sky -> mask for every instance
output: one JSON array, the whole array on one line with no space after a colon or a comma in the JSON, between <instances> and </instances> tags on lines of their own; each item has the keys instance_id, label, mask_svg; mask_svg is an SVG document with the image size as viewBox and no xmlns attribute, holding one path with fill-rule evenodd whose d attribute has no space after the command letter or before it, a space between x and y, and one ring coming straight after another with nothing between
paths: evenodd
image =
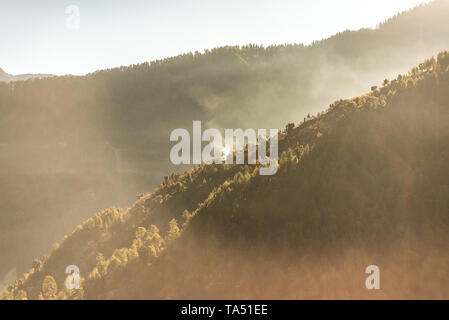
<instances>
[{"instance_id":1,"label":"sky","mask_svg":"<svg viewBox=\"0 0 449 320\"><path fill-rule=\"evenodd\" d=\"M228 0L222 1L208 0L22 0L0 0L0 68L11 74L35 73L66 74L80 75L102 69L134 64L227 45L303 43L307 44L345 30L356 30L367 27L374 28L379 23L400 12L429 1L421 0Z\"/></svg>"}]
</instances>

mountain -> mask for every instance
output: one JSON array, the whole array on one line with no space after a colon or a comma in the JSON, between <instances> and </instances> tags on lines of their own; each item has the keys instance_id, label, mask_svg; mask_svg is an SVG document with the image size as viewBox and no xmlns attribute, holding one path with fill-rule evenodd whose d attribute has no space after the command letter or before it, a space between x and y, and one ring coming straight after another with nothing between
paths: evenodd
<instances>
[{"instance_id":1,"label":"mountain","mask_svg":"<svg viewBox=\"0 0 449 320\"><path fill-rule=\"evenodd\" d=\"M2 69L0 67L0 82L22 81L25 80L39 78L37 79L48 77L53 77L53 75L47 74L30 74L12 75L7 73Z\"/></svg>"},{"instance_id":2,"label":"mountain","mask_svg":"<svg viewBox=\"0 0 449 320\"><path fill-rule=\"evenodd\" d=\"M449 3L445 0L438 0L400 14L372 29L344 32L307 46L299 44L263 47L254 45L242 47L226 47L186 54L163 60L100 71L84 76L68 76L0 83L0 227L1 277L16 266L19 274L27 270L32 259L45 253L52 244L100 209L110 206L127 207L137 194L153 189L169 173L188 169L172 166L169 160L169 133L175 128L190 128L193 120L201 120L206 127L222 128L282 128L287 121L297 123L318 112L337 99L354 96L387 78L394 78L433 54L449 48Z\"/></svg>"},{"instance_id":3,"label":"mountain","mask_svg":"<svg viewBox=\"0 0 449 320\"><path fill-rule=\"evenodd\" d=\"M169 298L184 299L201 298L205 299L354 298L415 298L436 299L449 298L448 256L449 213L449 52L441 52L436 58L428 59L406 75L401 75L366 94L355 98L337 101L317 117L310 117L298 125L289 124L279 137L279 170L275 176L259 176L260 165L202 165L180 174L172 174L152 192L143 195L131 208L124 210L113 208L101 211L79 226L42 260L35 260L33 268L4 293L4 298L39 298L138 299ZM373 292L365 289L365 267L372 264L378 265L382 273L382 290ZM76 264L81 270L81 290L62 290L67 265Z\"/></svg>"},{"instance_id":4,"label":"mountain","mask_svg":"<svg viewBox=\"0 0 449 320\"><path fill-rule=\"evenodd\" d=\"M12 77L4 71L4 70L0 68L0 81L10 81L10 77Z\"/></svg>"}]
</instances>

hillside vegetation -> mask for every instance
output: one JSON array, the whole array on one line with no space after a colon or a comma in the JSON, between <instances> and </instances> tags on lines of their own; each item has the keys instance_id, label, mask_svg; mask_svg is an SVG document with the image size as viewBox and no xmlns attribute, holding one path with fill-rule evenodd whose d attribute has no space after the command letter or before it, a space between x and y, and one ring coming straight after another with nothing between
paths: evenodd
<instances>
[{"instance_id":1,"label":"hillside vegetation","mask_svg":"<svg viewBox=\"0 0 449 320\"><path fill-rule=\"evenodd\" d=\"M442 52L411 70L409 74L384 83L367 94L351 99L337 101L316 117L309 117L298 125L289 124L279 138L279 149L281 153L278 173L273 176L259 176L259 166L219 165L203 165L186 172L169 176L152 192L144 195L128 210L112 208L100 212L79 226L43 259L34 261L32 269L6 291L3 296L7 299L128 298L146 299L151 298L449 298L448 250L449 204L449 52ZM380 265L382 291L371 292L364 288L365 267L371 264ZM80 267L82 279L82 290L65 290L65 267L73 264Z\"/></svg>"},{"instance_id":2,"label":"hillside vegetation","mask_svg":"<svg viewBox=\"0 0 449 320\"><path fill-rule=\"evenodd\" d=\"M190 128L192 120L202 120L206 127L225 128L280 128L288 121L300 122L309 114L314 115L335 99L354 96L383 81L384 77L393 78L433 54L449 47L449 4L447 0L438 0L398 15L372 30L347 31L308 46L299 44L264 47L254 45L218 48L200 53L190 53L167 59L101 71L81 77L69 76L4 83L0 83L0 184L1 188L0 207L0 278L16 266L19 272L25 271L32 257L47 252L51 244L99 209L112 205L128 206L136 194L153 189L165 175L179 169L172 166L168 160L169 148L169 133L176 128Z\"/></svg>"}]
</instances>

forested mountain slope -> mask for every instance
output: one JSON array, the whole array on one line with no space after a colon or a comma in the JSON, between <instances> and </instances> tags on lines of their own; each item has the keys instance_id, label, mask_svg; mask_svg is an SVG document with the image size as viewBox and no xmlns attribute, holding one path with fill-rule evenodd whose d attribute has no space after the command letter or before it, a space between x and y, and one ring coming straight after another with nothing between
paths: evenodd
<instances>
[{"instance_id":1,"label":"forested mountain slope","mask_svg":"<svg viewBox=\"0 0 449 320\"><path fill-rule=\"evenodd\" d=\"M304 45L225 47L199 53L190 53L172 58L96 72L83 77L67 76L0 84L0 204L0 278L15 267L20 272L25 271L32 257L46 252L51 244L99 209L111 205L128 206L137 193L153 189L165 175L180 169L170 165L169 157L169 133L176 128L190 128L193 120L200 120L210 128L272 128L283 127L286 121L300 122L309 114L315 114L335 99L354 96L370 87L407 70L426 58L449 47L449 4L447 0L438 0L399 15L371 30L347 31L308 46Z\"/></svg>"},{"instance_id":2,"label":"forested mountain slope","mask_svg":"<svg viewBox=\"0 0 449 320\"><path fill-rule=\"evenodd\" d=\"M33 268L4 293L4 298L139 298L449 298L448 262L449 210L449 52L443 52L414 68L407 76L400 76L367 94L356 98L337 101L318 117L311 117L297 126L290 124L280 136L279 147L281 154L278 173L273 176L258 175L259 166L225 165L203 165L182 174L173 174L151 193L145 194L130 208L125 211L113 208L99 213L82 224L44 259L33 263ZM365 267L371 264L379 265L382 273L382 291L368 291L365 287ZM80 267L82 279L82 290L64 290L65 268L72 263Z\"/></svg>"}]
</instances>

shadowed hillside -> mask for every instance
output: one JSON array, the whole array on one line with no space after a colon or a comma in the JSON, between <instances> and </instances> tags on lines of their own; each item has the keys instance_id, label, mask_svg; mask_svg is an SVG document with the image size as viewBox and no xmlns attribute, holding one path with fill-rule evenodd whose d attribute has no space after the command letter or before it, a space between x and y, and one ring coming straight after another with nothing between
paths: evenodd
<instances>
[{"instance_id":1,"label":"shadowed hillside","mask_svg":"<svg viewBox=\"0 0 449 320\"><path fill-rule=\"evenodd\" d=\"M449 298L447 262L449 258L447 246L449 226L449 52L442 52L435 58L427 60L405 76L399 76L366 94L352 99L336 101L324 112L297 125L288 125L279 140L280 160L278 173L273 176L258 175L259 166L219 165L203 165L181 174L173 174L151 193L143 195L131 208L124 210L113 208L100 212L81 225L46 257L33 263L33 268L5 292L4 298L60 299L71 298L182 298ZM372 292L364 289L365 267L371 264L379 265L382 273L381 291ZM82 290L61 290L66 276L65 267L73 263L81 268Z\"/></svg>"},{"instance_id":2,"label":"shadowed hillside","mask_svg":"<svg viewBox=\"0 0 449 320\"><path fill-rule=\"evenodd\" d=\"M354 96L387 78L394 78L433 54L449 47L449 1L439 0L399 15L371 30L348 31L310 45L223 47L200 53L190 53L167 59L101 71L81 77L69 76L0 83L0 191L0 278L16 266L19 273L26 271L32 258L47 252L51 245L96 211L111 205L126 207L138 193L153 189L165 175L180 169L169 164L169 133L176 128L190 128L193 120L201 120L207 126L219 129L240 127L269 128L283 127L287 121L300 122L309 114L314 115L335 99Z\"/></svg>"}]
</instances>

